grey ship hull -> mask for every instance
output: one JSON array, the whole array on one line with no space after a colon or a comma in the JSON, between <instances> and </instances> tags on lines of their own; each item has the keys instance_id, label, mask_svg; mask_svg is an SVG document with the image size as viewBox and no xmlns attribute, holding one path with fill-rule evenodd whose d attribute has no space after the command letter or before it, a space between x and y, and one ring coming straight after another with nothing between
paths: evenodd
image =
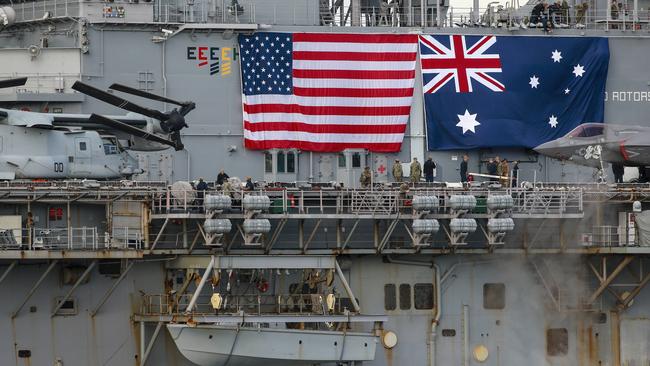
<instances>
[{"instance_id":1,"label":"grey ship hull","mask_svg":"<svg viewBox=\"0 0 650 366\"><path fill-rule=\"evenodd\" d=\"M650 291L642 286L628 309L617 307L622 291L630 293L647 280L647 247L605 246L591 249L582 247L579 233L591 231L594 225L620 226L615 211L631 211L627 204L620 204L601 220L592 218L607 208L588 207L581 219L545 218L543 213L529 220L516 221L520 234L500 248L451 248L440 239L431 250L401 251L409 240L405 231L392 238L385 251L376 251L371 241L388 231L388 225L361 224L347 251L336 247L337 233L333 223L307 226L301 237L305 242L313 228L312 253L342 254L345 272L365 313L389 315L383 327L398 334L398 346L389 350L379 344L364 364L376 366L409 365L609 365L644 365L649 362L650 326ZM14 107L41 108L46 100L50 109L61 108L64 113L87 112L118 114L117 110L69 91L70 81L82 77L102 88L115 81L140 86L151 91L198 102L184 140L188 151L141 154L138 159L148 168L143 180L188 180L203 176L212 181L222 167L232 176L253 176L254 180L331 182L345 180L347 187L358 183L358 171L341 171L337 164L338 154L298 154L296 173L265 172L264 153L243 149L239 65L232 61L229 73L212 74L187 57L188 47L236 48L236 39L222 29L254 29L246 24L219 26L210 32L186 30L162 43L152 43L152 37L160 36L160 23L99 21L86 29L89 52L84 53L78 39L60 30L69 27L76 33L79 24L62 18L55 21L58 31L48 33L49 46L33 61L25 48L40 41L51 22L35 22L32 28L3 29L0 52L4 73L34 73L55 68L64 74L63 92L41 80L46 87L2 94L1 100ZM140 293L163 293L169 277L163 266L173 257L189 253L183 246L182 225L171 223L159 252L95 250L91 251L43 250L0 254L3 270L16 259L20 264L0 280L4 296L0 304L0 365L139 365L155 330L155 321L141 327L132 316L142 308ZM650 43L647 32L587 31L587 35L608 36L611 52L605 115L606 121L647 124L650 96L648 74ZM117 281L92 270L88 281L74 291L75 310L66 315L52 315L57 300L72 288L60 281L60 263L86 265L95 258L118 261L130 258L138 261L100 309L99 302ZM592 172L514 149L510 151L471 151L470 171L481 171L480 161L497 153L522 161L521 180L562 182L593 181ZM395 155L369 154L370 164L431 154L437 163L438 180L457 181L459 152L426 152L421 101L417 97L401 153ZM164 330L151 345L146 365L194 365ZM436 276L432 260L441 268L441 315L438 320L433 309L416 309L412 292L415 284L433 284ZM73 206L73 226L103 226L106 219L104 207L87 202ZM633 255L635 265L620 269L626 279L616 283L616 297L608 290L585 308L582 299L591 297L618 267L618 261ZM272 28L277 31L370 32L377 28L336 28L315 26L304 17L297 27L290 20ZM291 254L308 252L291 246L299 241L297 217L281 235L278 246L292 249ZM486 304L486 284L503 284L505 289L503 307ZM506 30L426 28L425 33L495 33L510 36ZM230 358L230 365L272 364L272 359L237 355ZM26 296L48 268L47 261L62 260L30 297ZM490 351L485 364L474 360L473 349L482 344ZM0 211L4 216L27 212L3 201ZM395 285L398 294L392 305L386 302L385 285ZM49 206L38 207L35 199L32 210L45 222ZM220 364L223 350L197 361ZM583 36L583 30L567 30L559 35ZM613 261L596 271L592 270L604 257ZM521 30L515 34L541 35L539 30ZM346 229L353 231L354 220L347 216ZM47 224L61 228L66 224L54 221ZM388 176L377 176L377 181L388 180ZM202 246L194 252L208 253Z\"/></svg>"}]
</instances>

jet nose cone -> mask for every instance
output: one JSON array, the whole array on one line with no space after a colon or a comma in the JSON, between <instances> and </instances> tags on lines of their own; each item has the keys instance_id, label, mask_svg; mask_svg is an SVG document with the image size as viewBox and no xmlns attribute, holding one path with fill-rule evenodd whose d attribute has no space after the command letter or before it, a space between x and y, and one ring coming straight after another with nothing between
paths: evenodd
<instances>
[{"instance_id":1,"label":"jet nose cone","mask_svg":"<svg viewBox=\"0 0 650 366\"><path fill-rule=\"evenodd\" d=\"M562 148L557 140L553 140L539 145L534 148L537 153L559 159L563 159Z\"/></svg>"},{"instance_id":2,"label":"jet nose cone","mask_svg":"<svg viewBox=\"0 0 650 366\"><path fill-rule=\"evenodd\" d=\"M546 154L546 152L550 151L556 145L552 143L554 142L552 141L550 141L539 145L535 147L534 148L533 150L541 154Z\"/></svg>"}]
</instances>

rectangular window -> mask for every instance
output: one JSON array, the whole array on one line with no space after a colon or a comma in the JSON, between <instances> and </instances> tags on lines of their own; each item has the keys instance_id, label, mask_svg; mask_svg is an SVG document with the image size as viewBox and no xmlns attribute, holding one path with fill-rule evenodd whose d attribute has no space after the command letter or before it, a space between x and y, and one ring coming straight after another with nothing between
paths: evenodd
<instances>
[{"instance_id":1,"label":"rectangular window","mask_svg":"<svg viewBox=\"0 0 650 366\"><path fill-rule=\"evenodd\" d=\"M411 288L409 284L400 284L399 290L400 308L402 310L410 310L411 308Z\"/></svg>"},{"instance_id":2,"label":"rectangular window","mask_svg":"<svg viewBox=\"0 0 650 366\"><path fill-rule=\"evenodd\" d=\"M353 168L357 168L361 167L361 155L358 153L354 153L352 156L352 166Z\"/></svg>"},{"instance_id":3,"label":"rectangular window","mask_svg":"<svg viewBox=\"0 0 650 366\"><path fill-rule=\"evenodd\" d=\"M345 168L346 166L346 158L344 154L339 154L338 159L338 167L341 168Z\"/></svg>"},{"instance_id":4,"label":"rectangular window","mask_svg":"<svg viewBox=\"0 0 650 366\"><path fill-rule=\"evenodd\" d=\"M267 152L265 154L265 172L268 173L272 173L272 154Z\"/></svg>"},{"instance_id":5,"label":"rectangular window","mask_svg":"<svg viewBox=\"0 0 650 366\"><path fill-rule=\"evenodd\" d=\"M385 310L395 310L396 308L396 288L395 284L386 284L384 287L384 296Z\"/></svg>"},{"instance_id":6,"label":"rectangular window","mask_svg":"<svg viewBox=\"0 0 650 366\"><path fill-rule=\"evenodd\" d=\"M455 329L443 329L442 332L442 336L445 337L455 337L456 333Z\"/></svg>"},{"instance_id":7,"label":"rectangular window","mask_svg":"<svg viewBox=\"0 0 650 366\"><path fill-rule=\"evenodd\" d=\"M567 355L568 351L568 332L566 328L557 328L553 329L547 329L547 352L548 356L560 356Z\"/></svg>"},{"instance_id":8,"label":"rectangular window","mask_svg":"<svg viewBox=\"0 0 650 366\"><path fill-rule=\"evenodd\" d=\"M499 310L505 308L505 285L502 283L485 283L483 287L483 303L484 309L495 309Z\"/></svg>"},{"instance_id":9,"label":"rectangular window","mask_svg":"<svg viewBox=\"0 0 650 366\"><path fill-rule=\"evenodd\" d=\"M281 152L278 152L277 155L277 173L284 173L285 171L285 153Z\"/></svg>"},{"instance_id":10,"label":"rectangular window","mask_svg":"<svg viewBox=\"0 0 650 366\"><path fill-rule=\"evenodd\" d=\"M424 310L433 309L434 302L433 285L425 283L421 283L419 284L415 284L413 289L414 291L414 308L420 310Z\"/></svg>"},{"instance_id":11,"label":"rectangular window","mask_svg":"<svg viewBox=\"0 0 650 366\"><path fill-rule=\"evenodd\" d=\"M76 302L74 298L73 298L66 300L61 307L57 310L56 314L59 315L76 315L77 313L77 309ZM63 299L62 297L56 297L55 299L55 303L56 305L60 304Z\"/></svg>"},{"instance_id":12,"label":"rectangular window","mask_svg":"<svg viewBox=\"0 0 650 366\"><path fill-rule=\"evenodd\" d=\"M79 147L80 151L86 151L87 148L86 143L87 142L79 142Z\"/></svg>"},{"instance_id":13,"label":"rectangular window","mask_svg":"<svg viewBox=\"0 0 650 366\"><path fill-rule=\"evenodd\" d=\"M296 156L294 152L289 152L286 154L287 160L286 166L287 168L287 173L295 173L295 162Z\"/></svg>"}]
</instances>

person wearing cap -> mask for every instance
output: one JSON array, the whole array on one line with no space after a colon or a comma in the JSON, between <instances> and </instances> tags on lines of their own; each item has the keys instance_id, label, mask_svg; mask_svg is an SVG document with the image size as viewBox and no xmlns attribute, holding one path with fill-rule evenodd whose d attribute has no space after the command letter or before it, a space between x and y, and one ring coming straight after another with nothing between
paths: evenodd
<instances>
[{"instance_id":1,"label":"person wearing cap","mask_svg":"<svg viewBox=\"0 0 650 366\"><path fill-rule=\"evenodd\" d=\"M248 177L247 175L245 185L245 190L250 191L251 191L255 190L255 186L253 182L252 183L252 179L249 175Z\"/></svg>"},{"instance_id":2,"label":"person wearing cap","mask_svg":"<svg viewBox=\"0 0 650 366\"><path fill-rule=\"evenodd\" d=\"M507 187L508 186L510 169L509 166L507 159L505 159L505 158L501 160L500 167L501 167L500 172L500 182L503 187Z\"/></svg>"},{"instance_id":3,"label":"person wearing cap","mask_svg":"<svg viewBox=\"0 0 650 366\"><path fill-rule=\"evenodd\" d=\"M410 165L410 176L411 182L416 183L420 181L422 173L422 168L416 157L414 157L412 162Z\"/></svg>"},{"instance_id":4,"label":"person wearing cap","mask_svg":"<svg viewBox=\"0 0 650 366\"><path fill-rule=\"evenodd\" d=\"M360 183L362 188L367 188L371 186L372 177L372 173L369 166L366 166L360 177Z\"/></svg>"},{"instance_id":5,"label":"person wearing cap","mask_svg":"<svg viewBox=\"0 0 650 366\"><path fill-rule=\"evenodd\" d=\"M396 182L402 182L403 174L402 166L399 159L395 159L395 161L392 168L392 173L394 177Z\"/></svg>"}]
</instances>

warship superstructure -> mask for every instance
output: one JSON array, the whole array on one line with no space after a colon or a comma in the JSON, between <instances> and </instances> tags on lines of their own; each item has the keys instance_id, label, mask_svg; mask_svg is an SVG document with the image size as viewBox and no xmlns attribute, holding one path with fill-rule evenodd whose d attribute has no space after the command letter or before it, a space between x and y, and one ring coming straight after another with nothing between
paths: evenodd
<instances>
[{"instance_id":1,"label":"warship superstructure","mask_svg":"<svg viewBox=\"0 0 650 366\"><path fill-rule=\"evenodd\" d=\"M649 233L646 212L650 204L650 184L639 182L614 184L593 169L546 157L525 148L428 151L421 77L416 72L414 97L400 152L380 153L355 148L329 154L291 149L252 150L244 146L239 35L285 32L372 34L495 35L499 37L606 37L610 54L604 101L604 123L647 126L650 97L648 0L636 0L611 6L607 1L570 2L566 24L558 24L550 35L527 20L535 3L458 9L447 1L192 0L114 1L74 0L0 1L0 79L28 77L24 85L0 89L0 103L7 109L66 115L120 115L123 111L72 89L77 80L103 90L116 82L142 91L197 104L180 135L185 149L130 149L128 162L135 164L124 179L21 179L17 174L1 175L0 187L0 360L1 365L466 365L647 365L650 361ZM17 171L19 164L1 157L8 151L20 151L32 165L29 141L46 146L45 132L0 124L0 169ZM393 161L425 160L429 155L437 162L435 183L396 184L389 170ZM520 162L516 185L483 179L487 158L497 155ZM120 134L96 148L110 154L139 141ZM464 154L469 154L468 170L477 178L470 184L460 185L458 168ZM361 188L359 179L366 165L372 170L372 185ZM64 163L88 158L79 144ZM228 189L214 182L222 169L231 177ZM160 111L172 110L169 101L148 102ZM257 184L247 191L241 183L247 175ZM200 176L208 183L206 190L195 190ZM636 168L625 171L630 181ZM70 128L65 134L85 133Z\"/></svg>"}]
</instances>

